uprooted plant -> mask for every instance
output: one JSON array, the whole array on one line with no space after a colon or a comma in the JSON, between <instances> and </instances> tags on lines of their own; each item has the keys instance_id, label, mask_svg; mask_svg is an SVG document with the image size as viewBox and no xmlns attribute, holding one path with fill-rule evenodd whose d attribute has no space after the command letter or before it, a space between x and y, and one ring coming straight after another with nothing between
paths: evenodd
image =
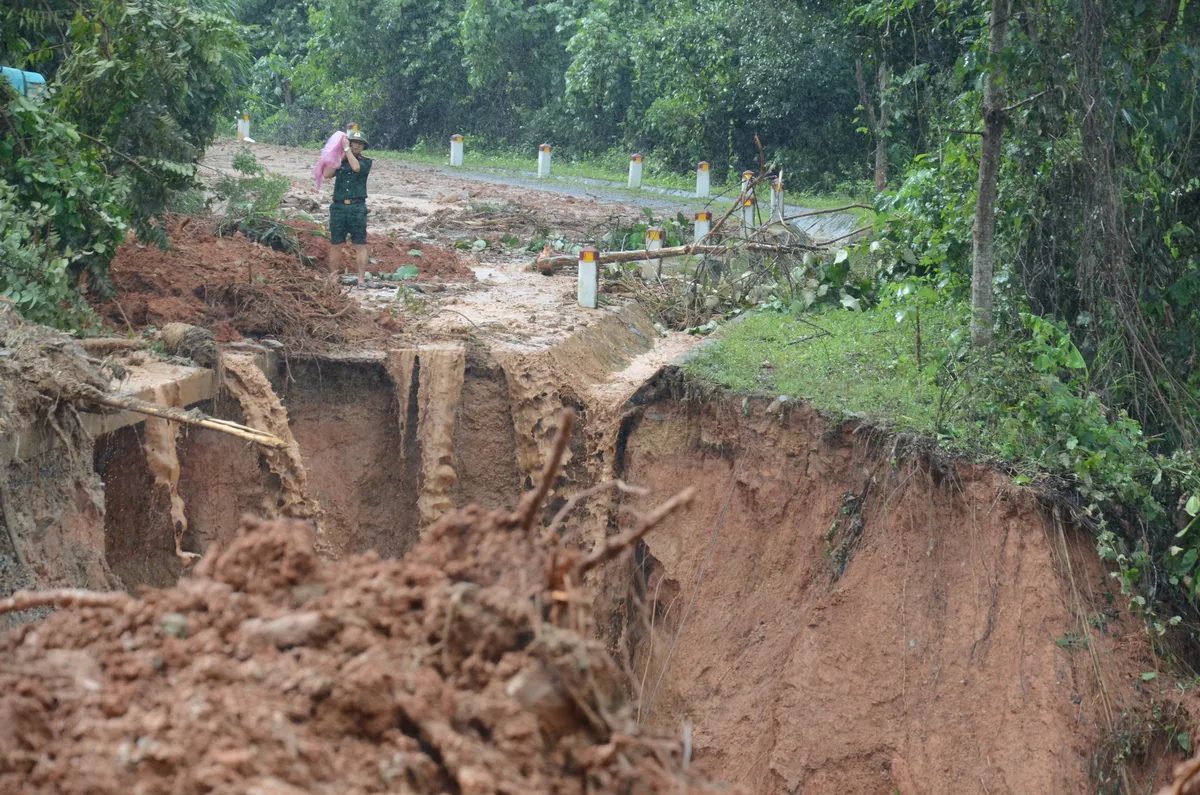
<instances>
[{"instance_id":1,"label":"uprooted plant","mask_svg":"<svg viewBox=\"0 0 1200 795\"><path fill-rule=\"evenodd\" d=\"M294 229L288 222L287 213L279 207L291 183L286 176L269 173L257 160L249 148L243 148L232 158L232 166L241 176L222 174L216 185L216 196L227 203L225 215L218 220L214 230L218 236L228 236L239 232L250 239L279 251L303 257L303 247Z\"/></svg>"}]
</instances>

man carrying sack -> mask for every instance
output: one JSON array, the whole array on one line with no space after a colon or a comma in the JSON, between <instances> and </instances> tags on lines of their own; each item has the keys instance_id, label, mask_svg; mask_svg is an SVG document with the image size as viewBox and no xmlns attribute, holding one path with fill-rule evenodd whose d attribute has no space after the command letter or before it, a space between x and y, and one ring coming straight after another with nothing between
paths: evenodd
<instances>
[{"instance_id":1,"label":"man carrying sack","mask_svg":"<svg viewBox=\"0 0 1200 795\"><path fill-rule=\"evenodd\" d=\"M368 259L366 221L367 180L373 161L361 155L369 143L365 136L357 130L353 130L344 139L342 160L339 166L326 168L323 176L335 178L332 203L330 207L330 229L331 245L329 263L333 279L342 268L342 247L348 234L353 245L357 270L358 285L363 287Z\"/></svg>"}]
</instances>

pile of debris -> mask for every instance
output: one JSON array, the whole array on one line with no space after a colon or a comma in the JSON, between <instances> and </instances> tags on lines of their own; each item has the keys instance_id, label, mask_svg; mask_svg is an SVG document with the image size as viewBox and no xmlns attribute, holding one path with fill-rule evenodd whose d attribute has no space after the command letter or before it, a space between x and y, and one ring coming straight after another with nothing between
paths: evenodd
<instances>
[{"instance_id":1,"label":"pile of debris","mask_svg":"<svg viewBox=\"0 0 1200 795\"><path fill-rule=\"evenodd\" d=\"M228 549L213 549L177 587L134 596L96 592L21 594L0 603L0 611L51 602L67 608L0 638L0 791L31 793L349 793L722 792L687 773L688 751L680 740L639 736L620 672L599 642L591 639L590 597L579 586L586 571L617 554L689 496L682 494L589 556L543 541L533 522L546 489L524 497L516 511L487 513L473 506L444 518L402 561L385 561L369 554L331 564L314 552L309 525L247 519ZM556 461L547 467L543 483L552 482Z\"/></svg>"},{"instance_id":2,"label":"pile of debris","mask_svg":"<svg viewBox=\"0 0 1200 795\"><path fill-rule=\"evenodd\" d=\"M174 217L168 229L169 250L131 240L120 246L110 271L118 296L95 306L99 313L118 329L161 327L176 321L210 329L220 343L240 339L242 335L274 337L294 351L317 349L328 344L365 342L387 336L381 325L321 272L304 266L297 256L278 251L245 238L239 233L222 239L215 234L212 218Z\"/></svg>"}]
</instances>

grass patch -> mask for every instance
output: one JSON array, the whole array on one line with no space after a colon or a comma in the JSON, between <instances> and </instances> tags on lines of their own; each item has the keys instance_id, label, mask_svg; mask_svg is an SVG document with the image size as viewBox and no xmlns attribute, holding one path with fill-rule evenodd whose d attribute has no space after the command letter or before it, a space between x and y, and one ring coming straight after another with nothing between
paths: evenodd
<instances>
[{"instance_id":1,"label":"grass patch","mask_svg":"<svg viewBox=\"0 0 1200 795\"><path fill-rule=\"evenodd\" d=\"M940 391L935 379L958 321L943 308L929 308L921 312L922 357L917 366L915 325L910 317L898 324L892 311L875 309L859 312L840 310L802 317L774 311L755 312L719 331L719 337L685 367L689 374L723 386L738 394L782 394L811 401L818 409L865 416L896 428L926 433L935 433Z\"/></svg>"}]
</instances>

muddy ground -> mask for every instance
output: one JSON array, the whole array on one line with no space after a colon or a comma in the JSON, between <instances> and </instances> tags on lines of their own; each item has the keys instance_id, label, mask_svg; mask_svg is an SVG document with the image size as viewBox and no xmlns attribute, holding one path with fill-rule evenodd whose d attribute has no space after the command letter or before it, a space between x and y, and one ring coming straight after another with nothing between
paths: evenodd
<instances>
[{"instance_id":1,"label":"muddy ground","mask_svg":"<svg viewBox=\"0 0 1200 795\"><path fill-rule=\"evenodd\" d=\"M646 218L637 202L560 195L519 186L495 184L457 177L435 168L376 158L369 181L369 231L451 251L462 257L477 280L474 284L416 284L402 294L399 304L408 310L407 327L420 339L473 336L491 343L538 351L595 321L592 313L576 306L574 276L543 277L526 269L541 250L527 250L534 239L565 245L581 243L614 226ZM294 185L285 203L326 223L333 184L327 180L319 193L311 181L313 150L255 144L254 153L267 169L288 176ZM377 289L355 290L353 296L373 314L397 305L396 287L390 284ZM204 164L228 171L239 145L224 141L210 149Z\"/></svg>"},{"instance_id":2,"label":"muddy ground","mask_svg":"<svg viewBox=\"0 0 1200 795\"><path fill-rule=\"evenodd\" d=\"M837 422L806 407L722 397L682 377L674 365L699 339L665 331L627 295L610 294L596 311L577 306L574 277L528 271L533 238L575 243L641 210L631 203L457 177L442 170L378 159L371 178L373 272L417 265L409 283L347 288L326 279L320 239L308 235L310 262L214 232L210 219L174 219L168 252L126 243L113 268L119 298L101 311L142 349L91 356L66 336L20 324L0 306L0 522L0 598L18 587L92 589L95 606L32 610L2 617L16 628L0 638L0 789L6 792L654 792L706 787L691 772L766 795L1150 792L1170 774L1197 722L1194 692L1169 680L1141 620L1127 611L1089 537L1005 475L867 426ZM83 428L97 407L65 397L74 381L120 390L134 372L209 374L163 358L160 341L135 334L177 320L205 326L223 343L221 389L190 406L279 436L284 447L268 452L220 430L141 421L93 438ZM316 152L256 145L260 163L293 179L288 205L322 219L330 188L316 194L307 179ZM580 558L640 529L643 516L688 485L696 499L604 567L583 575ZM576 426L527 528L509 509L540 483L568 408ZM235 144L212 148L206 165L228 169Z\"/></svg>"}]
</instances>

